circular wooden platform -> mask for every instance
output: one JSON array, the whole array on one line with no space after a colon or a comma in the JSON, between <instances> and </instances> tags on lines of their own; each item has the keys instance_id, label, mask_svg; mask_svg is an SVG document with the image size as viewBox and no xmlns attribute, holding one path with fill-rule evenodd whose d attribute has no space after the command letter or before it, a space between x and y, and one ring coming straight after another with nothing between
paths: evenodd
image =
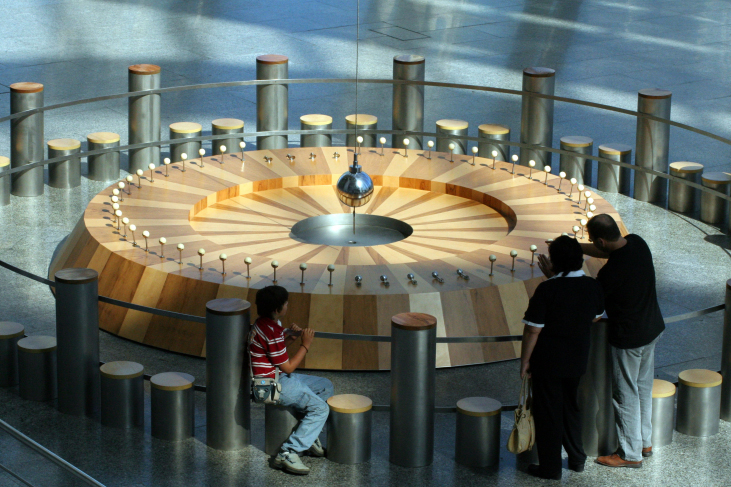
<instances>
[{"instance_id":1,"label":"circular wooden platform","mask_svg":"<svg viewBox=\"0 0 731 487\"><path fill-rule=\"evenodd\" d=\"M358 211L400 219L414 227L414 234L401 242L371 247L336 247L302 243L290 238L289 230L295 222L311 216L351 211L337 200L334 185L353 158L352 149L338 147L246 152L243 165L239 153L205 157L203 169L197 160L189 160L183 173L180 163L171 165L166 179L164 167L156 168L153 183L146 171L141 190L133 186L120 204L123 215L136 225L137 248L128 229L125 240L112 224L110 194L116 183L95 197L52 264L49 275L64 267L89 267L100 272L100 294L143 305L203 316L207 300L237 296L251 302L253 318L255 290L272 283L271 260L278 260L277 283L291 291L289 312L283 324L309 325L320 331L389 335L391 316L404 312L422 312L437 317L437 336L505 335L522 333L522 318L530 295L543 277L537 267L529 267L532 243L545 253L545 240L570 231L584 216L584 204L576 205L577 191L569 200L567 180L557 192L558 176L549 175L546 187L543 171L535 171L529 180L527 167L516 166L516 175L510 174L512 164L487 159L457 156L451 164L448 155L434 152L428 161L425 151L410 150L407 158L398 150L363 149L360 163L377 186L373 199ZM145 344L193 355L205 355L205 325L164 318L101 303L99 308L102 329ZM390 344L317 339L303 366L313 369L389 369ZM437 366L445 367L516 358L520 343L438 345ZM619 221L616 211L598 195L593 195L598 212L610 213ZM590 258L584 267L593 276L603 263ZM308 263L304 285L300 285L299 263ZM516 272L511 272L510 250L517 249ZM222 275L219 253L227 253L226 275ZM145 253L142 231L150 231L149 252ZM497 255L494 276L490 276L489 254ZM198 248L205 248L203 271L199 270ZM333 286L329 286L329 265L334 263ZM468 281L457 276L458 267L471 277ZM386 274L391 285L386 287L377 277ZM167 238L163 258L158 238ZM253 259L248 279L244 259ZM414 286L405 276L413 272L418 283ZM435 270L444 280L443 284L430 277ZM185 244L180 265L177 244ZM362 286L355 285L355 275L363 276Z\"/></svg>"}]
</instances>

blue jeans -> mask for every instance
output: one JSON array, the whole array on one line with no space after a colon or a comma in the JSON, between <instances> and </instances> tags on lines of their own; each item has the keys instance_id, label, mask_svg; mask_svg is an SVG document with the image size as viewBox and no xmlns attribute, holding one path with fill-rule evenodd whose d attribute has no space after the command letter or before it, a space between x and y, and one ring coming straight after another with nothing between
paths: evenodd
<instances>
[{"instance_id":1,"label":"blue jeans","mask_svg":"<svg viewBox=\"0 0 731 487\"><path fill-rule=\"evenodd\" d=\"M296 429L282 446L282 451L292 451L299 453L306 451L312 446L324 427L329 414L329 407L326 400L334 395L334 389L330 380L319 377L293 373L294 374L283 374L279 377L282 388L278 405L292 407L304 414L304 418Z\"/></svg>"}]
</instances>

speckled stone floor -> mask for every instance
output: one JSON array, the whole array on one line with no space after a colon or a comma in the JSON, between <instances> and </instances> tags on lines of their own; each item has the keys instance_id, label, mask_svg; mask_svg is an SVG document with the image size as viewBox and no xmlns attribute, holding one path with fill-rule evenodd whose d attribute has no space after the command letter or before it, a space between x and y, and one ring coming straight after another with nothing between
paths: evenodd
<instances>
[{"instance_id":1,"label":"speckled stone floor","mask_svg":"<svg viewBox=\"0 0 731 487\"><path fill-rule=\"evenodd\" d=\"M427 58L427 80L520 88L521 69L533 64L557 69L556 94L634 110L637 90L655 86L673 91L672 119L730 137L729 47L731 6L726 0L624 0L467 0L456 2L433 0L361 0L359 75L366 78L391 78L391 57L401 53L419 53ZM355 0L268 0L188 2L169 0L30 0L22 3L0 0L5 19L0 47L0 89L20 80L45 83L47 104L126 91L126 66L146 62L163 66L163 87L253 78L256 55L274 52L290 56L290 77L352 77L355 73ZM263 451L263 409L253 407L253 447L237 453L218 452L205 447L205 395L196 392L196 437L178 445L150 438L148 392L146 429L126 432L102 427L94 421L60 414L50 405L19 400L16 389L0 389L0 417L109 486L272 485L544 485L524 474L513 455L502 449L499 469L470 469L454 464L454 414L438 414L434 465L419 469L404 469L388 463L388 413L374 413L373 460L353 468L322 460L306 460L313 468L312 475L301 479L268 469ZM730 239L716 228L627 197L603 194L620 212L629 229L647 239L655 257L660 303L666 317L723 303L725 281L731 276ZM82 187L69 191L47 188L42 198L12 198L10 207L0 207L0 259L44 276L54 251L69 232L92 196L107 185L82 179ZM705 440L676 434L674 443L658 451L641 470L613 470L589 464L584 474L564 473L563 482L570 485L731 486L727 462L731 441L731 425L722 422L720 435ZM684 368L719 368L723 315L717 313L669 325L657 349L656 376L674 381ZM517 141L521 102L515 97L427 88L425 125L429 130L439 118L465 118L472 128L487 122L509 124ZM254 89L170 93L163 98L162 123L197 121L207 130L212 119L236 116L255 128ZM516 401L518 385L516 361L437 371L437 405L450 406L466 395L487 395L510 405ZM54 302L48 288L0 269L0 319L22 322L31 334L55 334ZM126 101L108 101L49 112L45 118L45 138L78 137L100 130L115 131L127 140ZM599 144L606 142L634 143L635 123L628 117L557 102L553 146L563 135L589 135ZM200 385L205 382L205 361L152 349L101 333L102 360L134 360L144 364L148 373L176 370L192 373ZM333 115L337 129L353 108L353 86L339 85L290 86L289 124L296 128L299 115L316 112ZM0 432L0 463L38 486L76 486L78 481L5 434ZM708 170L731 170L729 146L672 128L670 159L702 162ZM389 373L324 373L340 392L357 392L372 397L377 404L389 403ZM362 111L378 115L380 127L391 127L390 88L363 84L359 103ZM503 413L501 446L505 444L512 418ZM8 124L0 141L0 154L9 154ZM0 470L0 486L22 484ZM0 113L8 113L9 96L0 92Z\"/></svg>"}]
</instances>

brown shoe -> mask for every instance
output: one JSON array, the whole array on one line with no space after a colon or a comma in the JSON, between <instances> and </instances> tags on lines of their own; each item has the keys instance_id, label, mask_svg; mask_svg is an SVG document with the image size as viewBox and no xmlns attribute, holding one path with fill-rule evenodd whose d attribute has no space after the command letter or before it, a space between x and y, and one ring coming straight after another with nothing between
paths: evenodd
<instances>
[{"instance_id":1,"label":"brown shoe","mask_svg":"<svg viewBox=\"0 0 731 487\"><path fill-rule=\"evenodd\" d=\"M653 454L652 447L642 448L642 456L645 457L651 457Z\"/></svg>"},{"instance_id":2,"label":"brown shoe","mask_svg":"<svg viewBox=\"0 0 731 487\"><path fill-rule=\"evenodd\" d=\"M596 463L606 466L611 467L642 468L642 461L627 461L623 459L616 453L613 454L608 456L601 456L596 459Z\"/></svg>"}]
</instances>

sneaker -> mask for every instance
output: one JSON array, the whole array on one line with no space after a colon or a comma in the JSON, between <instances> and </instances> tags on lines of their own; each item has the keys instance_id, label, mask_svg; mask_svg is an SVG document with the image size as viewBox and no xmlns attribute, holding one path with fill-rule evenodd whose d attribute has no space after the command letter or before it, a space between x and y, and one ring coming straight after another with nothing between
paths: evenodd
<instances>
[{"instance_id":1,"label":"sneaker","mask_svg":"<svg viewBox=\"0 0 731 487\"><path fill-rule=\"evenodd\" d=\"M642 456L645 457L650 457L653 455L652 446L645 448L642 449Z\"/></svg>"},{"instance_id":2,"label":"sneaker","mask_svg":"<svg viewBox=\"0 0 731 487\"><path fill-rule=\"evenodd\" d=\"M275 468L284 470L297 475L307 475L310 471L310 469L302 463L297 453L288 451L280 451L273 461L273 467Z\"/></svg>"},{"instance_id":3,"label":"sneaker","mask_svg":"<svg viewBox=\"0 0 731 487\"><path fill-rule=\"evenodd\" d=\"M313 444L306 452L308 455L315 457L324 457L326 453L318 437Z\"/></svg>"},{"instance_id":4,"label":"sneaker","mask_svg":"<svg viewBox=\"0 0 731 487\"><path fill-rule=\"evenodd\" d=\"M601 456L596 459L596 463L606 466L611 467L642 468L642 461L627 461L623 459L616 453L613 454L606 456Z\"/></svg>"}]
</instances>

